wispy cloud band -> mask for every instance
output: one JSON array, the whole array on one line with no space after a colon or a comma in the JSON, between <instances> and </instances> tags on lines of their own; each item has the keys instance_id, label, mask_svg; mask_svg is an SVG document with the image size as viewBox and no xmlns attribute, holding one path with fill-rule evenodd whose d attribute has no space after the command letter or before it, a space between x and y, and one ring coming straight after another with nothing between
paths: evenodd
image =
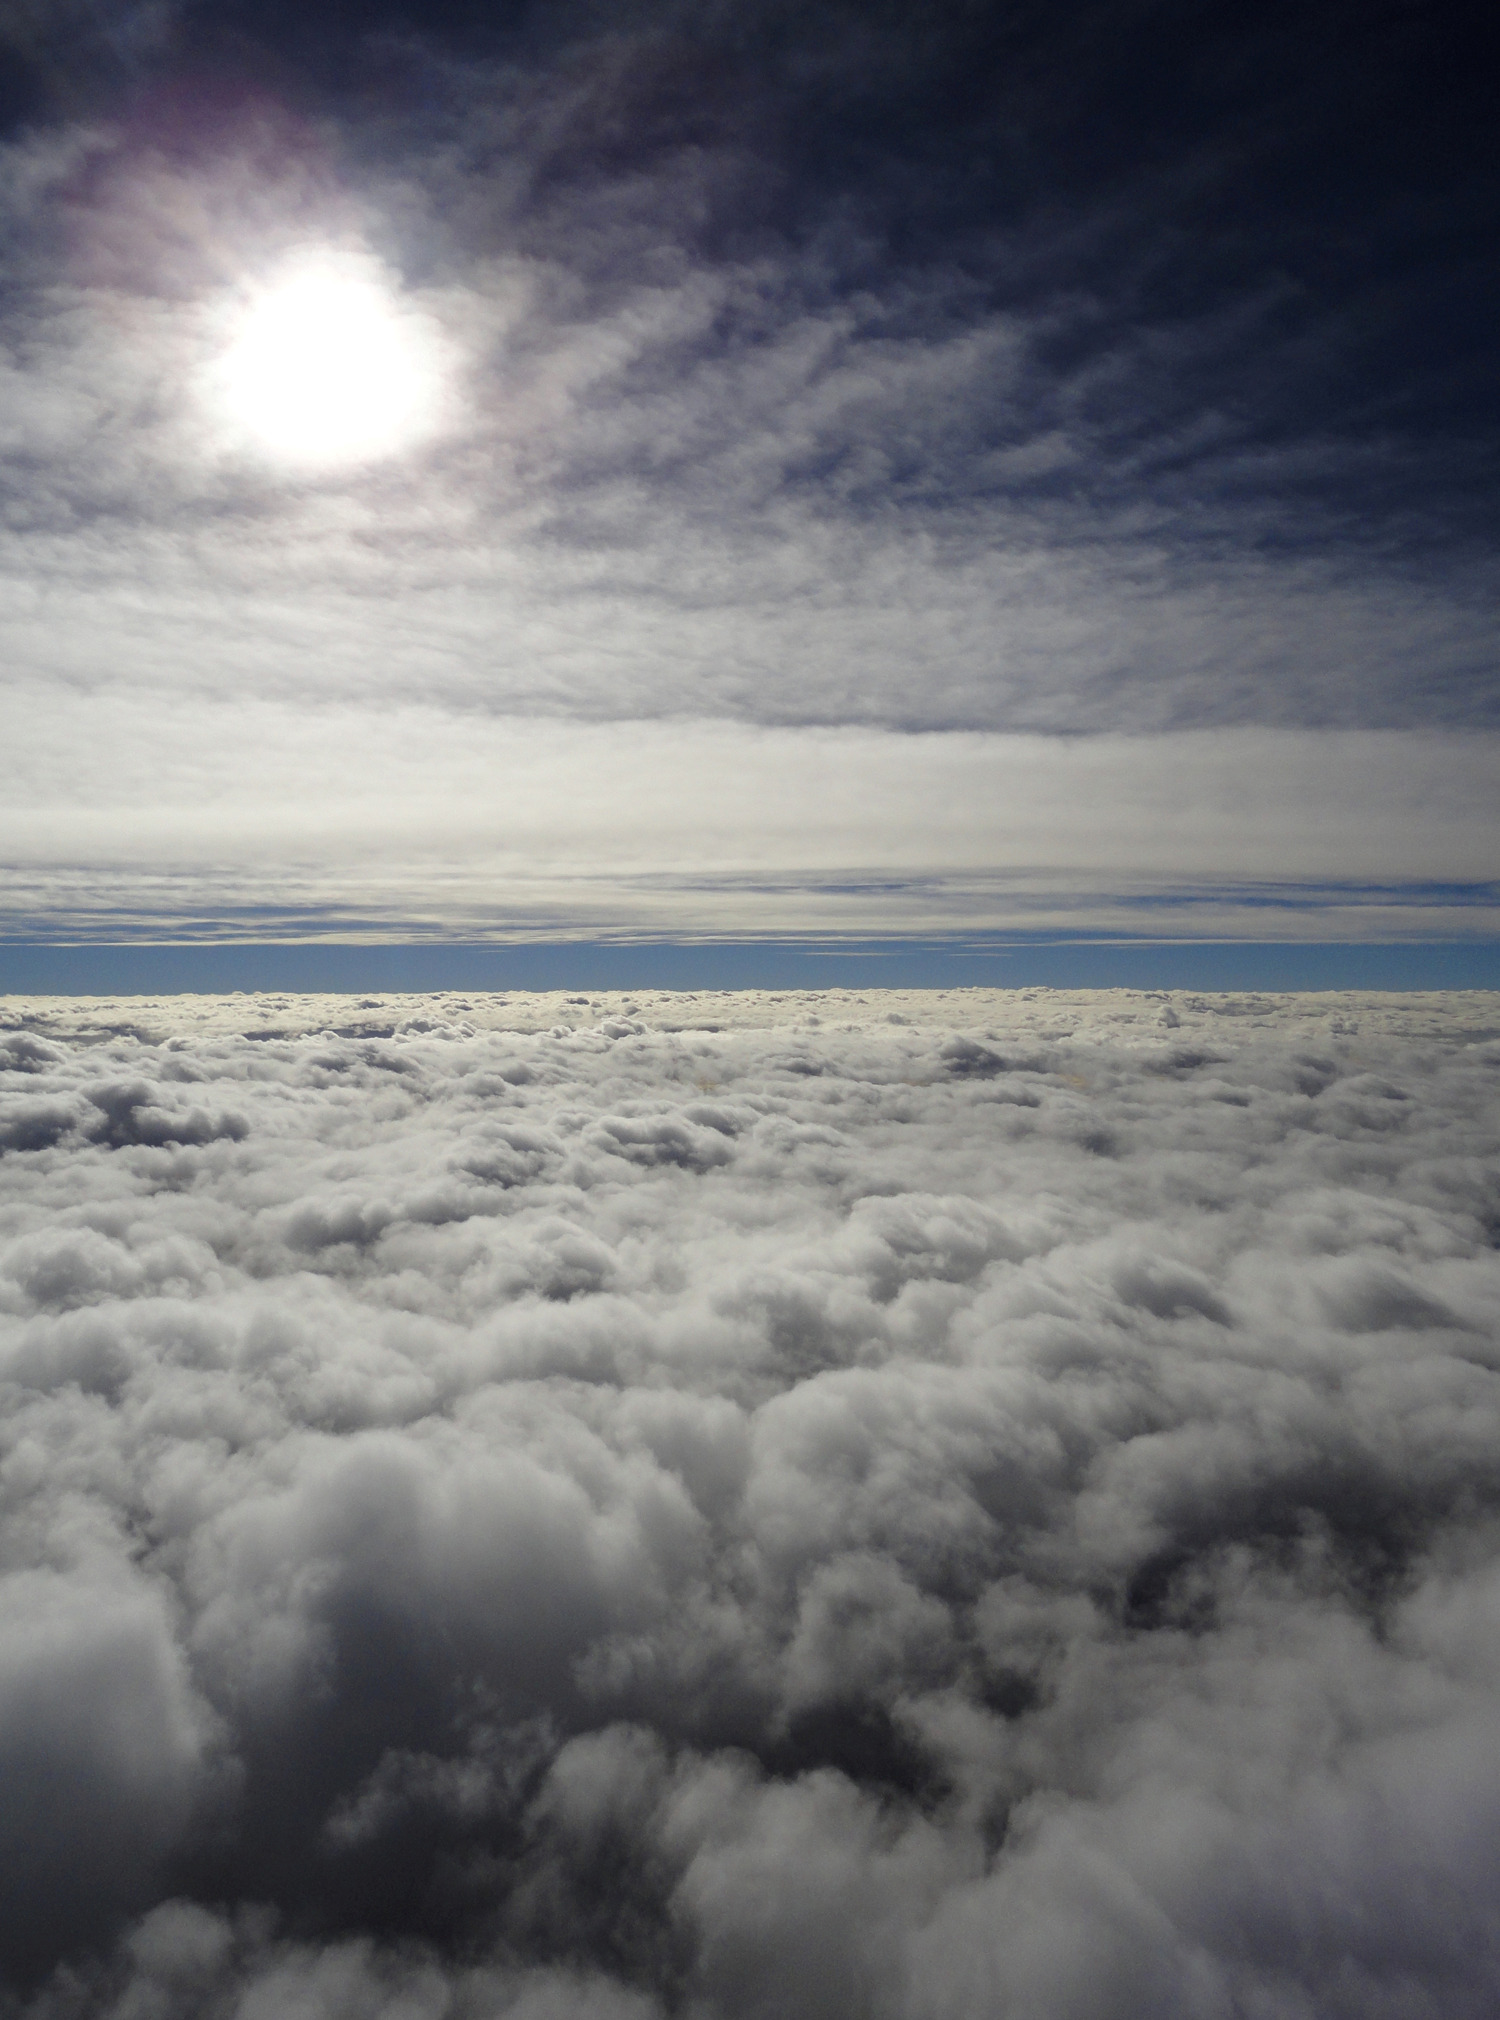
<instances>
[{"instance_id":1,"label":"wispy cloud band","mask_svg":"<svg viewBox=\"0 0 1500 2020\"><path fill-rule=\"evenodd\" d=\"M1500 855L1491 811L1500 792L1500 738L1390 732L1198 731L1171 736L1070 738L758 728L724 723L582 725L552 720L454 717L445 710L291 709L267 703L140 709L133 700L77 697L36 703L29 742L5 766L0 852L9 865L6 937L497 937L1098 931L1295 939L1450 937L1495 930Z\"/></svg>"}]
</instances>

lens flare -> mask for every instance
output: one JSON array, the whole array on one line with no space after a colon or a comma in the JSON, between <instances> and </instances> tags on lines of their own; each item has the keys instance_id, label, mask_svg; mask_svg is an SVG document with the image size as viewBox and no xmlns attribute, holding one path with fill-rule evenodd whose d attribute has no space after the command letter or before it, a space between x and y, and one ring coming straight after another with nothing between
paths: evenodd
<instances>
[{"instance_id":1,"label":"lens flare","mask_svg":"<svg viewBox=\"0 0 1500 2020\"><path fill-rule=\"evenodd\" d=\"M212 399L232 434L244 445L277 462L311 469L353 465L388 457L415 445L436 426L443 377L440 334L428 316L404 303L373 263L342 263L330 259L309 261L276 277L230 318L227 342L210 375Z\"/></svg>"}]
</instances>

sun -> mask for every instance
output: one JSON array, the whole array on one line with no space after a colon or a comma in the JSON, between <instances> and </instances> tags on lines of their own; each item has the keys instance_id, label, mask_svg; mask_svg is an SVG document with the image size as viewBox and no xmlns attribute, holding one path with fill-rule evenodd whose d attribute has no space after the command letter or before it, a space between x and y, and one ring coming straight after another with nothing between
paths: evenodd
<instances>
[{"instance_id":1,"label":"sun","mask_svg":"<svg viewBox=\"0 0 1500 2020\"><path fill-rule=\"evenodd\" d=\"M406 302L375 261L315 253L283 269L224 312L222 343L209 373L209 394L223 424L240 444L278 463L312 470L356 465L396 455L429 435L438 421L444 373L440 334L430 318Z\"/></svg>"}]
</instances>

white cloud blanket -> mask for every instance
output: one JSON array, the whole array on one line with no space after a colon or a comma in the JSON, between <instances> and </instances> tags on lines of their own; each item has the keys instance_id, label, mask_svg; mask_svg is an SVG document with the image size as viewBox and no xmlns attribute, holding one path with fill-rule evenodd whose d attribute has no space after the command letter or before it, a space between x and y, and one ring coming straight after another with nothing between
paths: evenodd
<instances>
[{"instance_id":1,"label":"white cloud blanket","mask_svg":"<svg viewBox=\"0 0 1500 2020\"><path fill-rule=\"evenodd\" d=\"M1489 2015L1500 1966L1500 1252L1500 1008L1493 998L1194 999L868 996L8 1004L0 1031L0 1924L12 2014L116 2019L513 2020L1097 2020Z\"/></svg>"}]
</instances>

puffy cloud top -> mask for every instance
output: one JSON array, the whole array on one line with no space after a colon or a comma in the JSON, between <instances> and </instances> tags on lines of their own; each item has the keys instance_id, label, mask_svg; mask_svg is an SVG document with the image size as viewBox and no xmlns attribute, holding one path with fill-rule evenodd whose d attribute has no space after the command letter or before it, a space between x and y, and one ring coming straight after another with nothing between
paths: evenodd
<instances>
[{"instance_id":1,"label":"puffy cloud top","mask_svg":"<svg viewBox=\"0 0 1500 2020\"><path fill-rule=\"evenodd\" d=\"M405 2016L1106 2020L1125 2015L1488 2015L1500 1983L1500 1583L1492 1550L1500 1470L1500 1058L1492 1003L991 998L592 999L344 1008L238 1000L123 1029L102 1006L38 1009L0 1036L0 1885L7 2012L30 2020Z\"/></svg>"}]
</instances>

